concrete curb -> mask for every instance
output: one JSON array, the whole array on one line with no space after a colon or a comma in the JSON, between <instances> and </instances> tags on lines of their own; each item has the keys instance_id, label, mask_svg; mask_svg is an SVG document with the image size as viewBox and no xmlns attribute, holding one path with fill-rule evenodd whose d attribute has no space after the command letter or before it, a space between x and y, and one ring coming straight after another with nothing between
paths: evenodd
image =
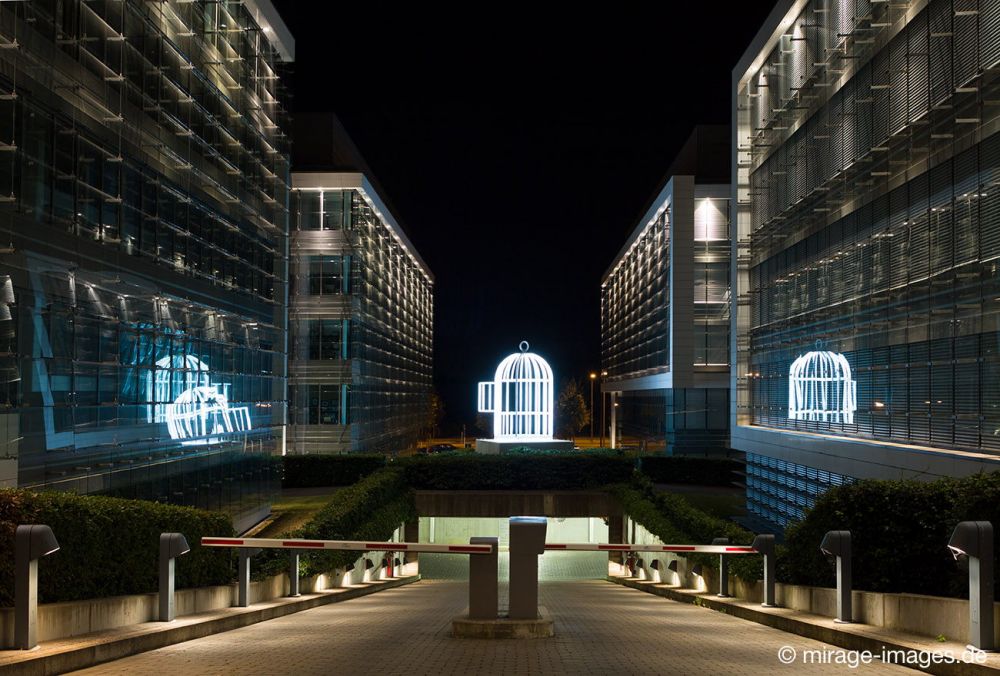
<instances>
[{"instance_id":1,"label":"concrete curb","mask_svg":"<svg viewBox=\"0 0 1000 676\"><path fill-rule=\"evenodd\" d=\"M877 656L888 650L916 651L927 653L949 650L958 655L965 647L954 642L937 643L931 638L904 635L858 623L839 625L831 618L803 613L785 608L767 608L736 599L721 599L710 593L678 589L627 578L608 576L607 581L676 601L696 605L851 651L868 651ZM912 664L901 664L925 673L962 676L987 674L993 676L1000 674L1000 655L989 653L986 664L963 662L931 664L925 668ZM780 665L776 657L775 666Z\"/></svg>"},{"instance_id":2,"label":"concrete curb","mask_svg":"<svg viewBox=\"0 0 1000 676\"><path fill-rule=\"evenodd\" d=\"M361 597L380 591L399 587L419 581L419 574L407 577L346 588L331 589L293 599L285 598L258 603L248 608L231 608L181 617L171 623L152 622L49 642L32 651L0 651L0 674L16 673L20 676L46 676L85 668L136 654L243 627L317 607Z\"/></svg>"}]
</instances>

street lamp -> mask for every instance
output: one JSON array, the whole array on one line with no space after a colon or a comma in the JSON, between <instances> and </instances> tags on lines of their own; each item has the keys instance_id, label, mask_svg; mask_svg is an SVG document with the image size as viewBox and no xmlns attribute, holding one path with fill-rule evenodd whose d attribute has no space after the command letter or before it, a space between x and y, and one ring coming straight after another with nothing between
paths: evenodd
<instances>
[{"instance_id":1,"label":"street lamp","mask_svg":"<svg viewBox=\"0 0 1000 676\"><path fill-rule=\"evenodd\" d=\"M597 375L594 371L589 374L590 380L590 438L592 443L594 439L594 386L596 381Z\"/></svg>"},{"instance_id":2,"label":"street lamp","mask_svg":"<svg viewBox=\"0 0 1000 676\"><path fill-rule=\"evenodd\" d=\"M602 449L604 446L605 433L607 430L605 421L606 399L605 394L602 387L600 390L602 414L601 419L600 446ZM601 372L601 383L607 376L609 371L603 370Z\"/></svg>"}]
</instances>

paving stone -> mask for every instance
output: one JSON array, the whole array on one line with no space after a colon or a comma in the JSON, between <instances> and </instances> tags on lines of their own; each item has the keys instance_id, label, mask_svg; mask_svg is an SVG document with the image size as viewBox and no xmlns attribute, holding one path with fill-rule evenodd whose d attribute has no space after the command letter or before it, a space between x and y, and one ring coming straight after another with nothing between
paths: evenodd
<instances>
[{"instance_id":1,"label":"paving stone","mask_svg":"<svg viewBox=\"0 0 1000 676\"><path fill-rule=\"evenodd\" d=\"M467 586L465 582L425 580L414 585L300 613L146 653L85 670L80 674L248 674L332 674L339 673L494 674L537 673L560 674L654 673L661 674L758 674L770 672L822 674L913 673L901 667L877 664L851 669L844 665L781 665L776 654L783 645L800 651L833 647L692 605L677 603L599 580L553 581L540 585L540 598L555 620L555 638L528 640L487 640L457 639L450 636L450 620L467 606Z\"/></svg>"}]
</instances>

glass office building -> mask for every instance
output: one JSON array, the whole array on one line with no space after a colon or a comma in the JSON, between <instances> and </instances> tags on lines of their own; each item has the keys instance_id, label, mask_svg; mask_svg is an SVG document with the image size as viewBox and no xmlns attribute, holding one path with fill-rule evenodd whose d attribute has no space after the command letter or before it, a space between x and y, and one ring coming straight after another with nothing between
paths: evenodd
<instances>
[{"instance_id":1,"label":"glass office building","mask_svg":"<svg viewBox=\"0 0 1000 676\"><path fill-rule=\"evenodd\" d=\"M371 182L362 172L293 172L290 317L291 321L289 453L398 452L415 446L429 419L433 356L433 276Z\"/></svg>"},{"instance_id":2,"label":"glass office building","mask_svg":"<svg viewBox=\"0 0 1000 676\"><path fill-rule=\"evenodd\" d=\"M286 311L289 142L279 86L282 64L293 59L294 42L267 0L175 2L40 0L0 4L0 380L0 485L119 495L229 511L240 528L265 514L274 483L269 456L282 450L285 406Z\"/></svg>"},{"instance_id":3,"label":"glass office building","mask_svg":"<svg viewBox=\"0 0 1000 676\"><path fill-rule=\"evenodd\" d=\"M748 452L748 505L752 513L781 526L798 517L822 487L864 477L895 478L961 475L1000 468L1000 140L997 133L1000 53L1000 4L992 0L940 0L882 3L865 0L781 1L734 72L733 199L736 207L733 259L741 262L734 276L733 447Z\"/></svg>"},{"instance_id":4,"label":"glass office building","mask_svg":"<svg viewBox=\"0 0 1000 676\"><path fill-rule=\"evenodd\" d=\"M603 278L601 288L602 392L610 394L610 433L612 445L634 447L648 452L687 453L720 453L727 449L729 418L729 185L716 182L726 173L729 152L727 127L698 126L670 169L667 179Z\"/></svg>"}]
</instances>

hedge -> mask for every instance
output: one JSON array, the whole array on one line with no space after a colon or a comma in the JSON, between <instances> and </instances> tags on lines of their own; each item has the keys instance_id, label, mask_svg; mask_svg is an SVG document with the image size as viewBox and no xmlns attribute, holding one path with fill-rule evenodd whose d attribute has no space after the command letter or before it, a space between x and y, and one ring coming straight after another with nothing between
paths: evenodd
<instances>
[{"instance_id":1,"label":"hedge","mask_svg":"<svg viewBox=\"0 0 1000 676\"><path fill-rule=\"evenodd\" d=\"M16 526L20 524L44 524L51 527L60 545L61 550L40 560L39 600L47 603L153 592L158 588L159 535L163 532L182 532L192 547L191 553L176 559L176 583L179 588L228 584L233 578L230 553L226 550L200 547L201 536L232 536L233 528L229 515L145 501L55 492L36 493L26 490L0 489L0 542L13 543ZM13 605L14 571L14 547L0 547L0 607Z\"/></svg>"},{"instance_id":2,"label":"hedge","mask_svg":"<svg viewBox=\"0 0 1000 676\"><path fill-rule=\"evenodd\" d=\"M417 515L412 491L407 487L401 468L387 467L334 494L329 502L304 526L288 535L295 538L349 540L387 540L402 523L415 519ZM325 573L345 566L358 558L359 552L335 551L302 553L302 575ZM260 554L255 560L254 577L258 579L285 571L287 566L287 554L273 551Z\"/></svg>"},{"instance_id":3,"label":"hedge","mask_svg":"<svg viewBox=\"0 0 1000 676\"><path fill-rule=\"evenodd\" d=\"M833 566L818 549L823 536L829 530L851 530L852 537L853 575L855 588L876 592L903 592L944 596L966 597L967 593L967 574L960 569L946 545L956 524L964 520L988 520L1000 529L1000 472L959 479L943 479L930 482L878 480L864 480L845 486L832 488L821 496L803 520L787 528L783 555L779 557L779 578L796 584L832 586L836 583ZM1000 566L999 548L994 553Z\"/></svg>"},{"instance_id":4,"label":"hedge","mask_svg":"<svg viewBox=\"0 0 1000 676\"><path fill-rule=\"evenodd\" d=\"M414 457L401 460L398 464L404 469L406 483L414 489L433 490L574 490L600 488L608 484L629 480L633 472L633 459L603 455L530 455L453 455L437 457Z\"/></svg>"},{"instance_id":5,"label":"hedge","mask_svg":"<svg viewBox=\"0 0 1000 676\"><path fill-rule=\"evenodd\" d=\"M680 495L662 492L654 492L648 480L640 475L633 483L610 486L608 491L621 505L625 513L665 543L709 544L717 537L729 537L730 543L749 545L753 540L753 534L730 521L712 516L692 506ZM733 556L730 562L731 573L747 581L755 581L762 577L762 559L756 556ZM713 555L689 555L689 559L714 568L717 566L717 557Z\"/></svg>"},{"instance_id":6,"label":"hedge","mask_svg":"<svg viewBox=\"0 0 1000 676\"><path fill-rule=\"evenodd\" d=\"M351 485L385 466L387 458L383 455L361 454L321 455L287 455L283 457L283 472L282 487L289 488L340 486Z\"/></svg>"},{"instance_id":7,"label":"hedge","mask_svg":"<svg viewBox=\"0 0 1000 676\"><path fill-rule=\"evenodd\" d=\"M654 483L690 484L703 485L730 486L734 480L734 472L742 468L741 464L731 459L676 456L649 456L640 459L640 470Z\"/></svg>"}]
</instances>

